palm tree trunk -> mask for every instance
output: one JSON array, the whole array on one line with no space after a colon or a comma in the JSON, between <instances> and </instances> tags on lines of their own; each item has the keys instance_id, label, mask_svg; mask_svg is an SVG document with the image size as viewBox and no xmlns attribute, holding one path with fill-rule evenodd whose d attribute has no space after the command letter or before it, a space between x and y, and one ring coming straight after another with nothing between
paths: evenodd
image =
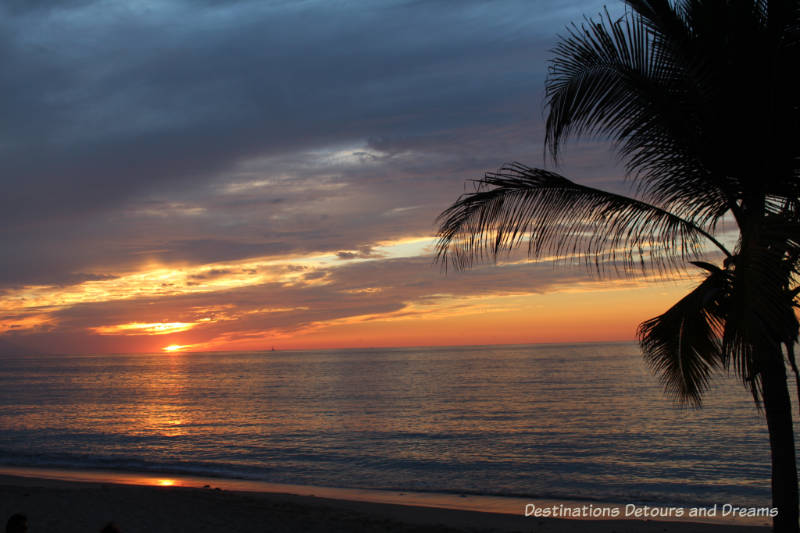
<instances>
[{"instance_id":1,"label":"palm tree trunk","mask_svg":"<svg viewBox=\"0 0 800 533\"><path fill-rule=\"evenodd\" d=\"M798 533L798 521L800 517L798 505L798 481L791 406L787 382L787 378L782 354L778 348L778 357L771 357L765 366L762 375L763 399L769 434L772 463L772 487L773 507L778 508L778 515L773 519L774 531L778 533Z\"/></svg>"}]
</instances>

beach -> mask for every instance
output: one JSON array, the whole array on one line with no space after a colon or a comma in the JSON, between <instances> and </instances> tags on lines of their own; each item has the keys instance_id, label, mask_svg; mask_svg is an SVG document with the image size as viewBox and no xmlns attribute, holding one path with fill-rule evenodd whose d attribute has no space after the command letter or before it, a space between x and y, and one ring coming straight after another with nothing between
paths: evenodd
<instances>
[{"instance_id":1,"label":"beach","mask_svg":"<svg viewBox=\"0 0 800 533\"><path fill-rule=\"evenodd\" d=\"M168 486L164 487L95 482L81 482L3 475L0 479L0 516L4 522L13 513L23 513L28 516L31 532L56 531L63 533L98 531L111 520L124 532L170 533L175 532L247 532L251 531L292 532L362 531L389 532L479 531L492 532L534 531L571 533L584 531L613 533L656 532L664 533L767 532L769 527L632 520L572 520L525 517L522 508L518 514L496 513L379 503L275 493L220 490L210 485L205 488Z\"/></svg>"}]
</instances>

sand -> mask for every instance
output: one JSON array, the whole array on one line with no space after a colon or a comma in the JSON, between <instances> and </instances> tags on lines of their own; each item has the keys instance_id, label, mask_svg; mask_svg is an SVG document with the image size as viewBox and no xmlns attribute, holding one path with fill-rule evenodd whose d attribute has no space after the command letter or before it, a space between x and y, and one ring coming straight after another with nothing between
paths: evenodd
<instances>
[{"instance_id":1,"label":"sand","mask_svg":"<svg viewBox=\"0 0 800 533\"><path fill-rule=\"evenodd\" d=\"M22 512L28 516L31 532L98 532L106 522L114 521L123 533L224 532L447 532L464 531L507 532L588 532L609 533L660 532L706 533L725 532L768 532L767 527L628 520L571 520L526 518L521 514L509 514L433 508L271 493L241 492L209 488L161 487L80 482L1 475L0 480L0 520L4 523L12 513Z\"/></svg>"}]
</instances>

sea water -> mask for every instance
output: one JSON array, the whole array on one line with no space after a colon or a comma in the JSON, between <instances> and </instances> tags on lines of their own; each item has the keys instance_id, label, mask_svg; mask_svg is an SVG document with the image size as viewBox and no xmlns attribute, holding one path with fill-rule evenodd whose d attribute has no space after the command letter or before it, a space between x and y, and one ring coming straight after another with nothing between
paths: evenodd
<instances>
[{"instance_id":1,"label":"sea water","mask_svg":"<svg viewBox=\"0 0 800 533\"><path fill-rule=\"evenodd\" d=\"M701 410L676 406L644 364L636 344L602 344L452 347L232 353L185 353L129 355L43 355L0 358L0 465L170 473L237 478L303 485L615 502L689 506L729 503L745 506L769 505L770 456L764 418L741 383L727 376L714 381Z\"/></svg>"}]
</instances>

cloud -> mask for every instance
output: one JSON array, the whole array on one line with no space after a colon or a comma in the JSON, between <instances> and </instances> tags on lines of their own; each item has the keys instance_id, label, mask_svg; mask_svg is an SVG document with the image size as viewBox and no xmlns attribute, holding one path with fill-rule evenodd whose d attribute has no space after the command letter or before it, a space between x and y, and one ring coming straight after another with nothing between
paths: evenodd
<instances>
[{"instance_id":1,"label":"cloud","mask_svg":"<svg viewBox=\"0 0 800 533\"><path fill-rule=\"evenodd\" d=\"M449 2L390 0L356 6L346 3L164 0L132 3L38 0L0 5L0 179L4 192L0 199L0 308L7 309L26 289L32 298L49 290L68 297L65 304L22 313L6 311L8 329L44 332L77 345L94 329L129 324L192 323L192 334L220 337L235 323L241 335L273 328L288 331L325 321L399 311L435 294L472 295L542 289L569 279L536 269L536 283L510 266L444 279L419 249L403 259L385 253L384 243L432 236L437 215L464 191L464 182L511 160L542 163L542 91L547 58L557 31L582 14L599 12L602 2L463 2L455 10ZM596 162L608 156L604 142L575 144L566 171L590 183L618 188L619 168ZM165 280L148 280L145 293L127 292L136 273L164 271ZM286 262L284 258L331 256L327 265ZM91 341L97 350L113 348L114 334ZM241 263L278 261L267 271ZM110 291L106 300L92 298L100 289ZM280 312L255 312L267 303ZM218 309L229 298L231 308Z\"/></svg>"},{"instance_id":2,"label":"cloud","mask_svg":"<svg viewBox=\"0 0 800 533\"><path fill-rule=\"evenodd\" d=\"M91 330L99 335L139 335L143 334L150 335L163 335L187 331L197 325L196 323L165 322L149 323L142 323L135 322L131 323L92 327Z\"/></svg>"},{"instance_id":3,"label":"cloud","mask_svg":"<svg viewBox=\"0 0 800 533\"><path fill-rule=\"evenodd\" d=\"M340 260L362 259L378 257L383 255L375 251L372 246L368 245L362 245L358 250L354 251L339 251L335 254Z\"/></svg>"},{"instance_id":4,"label":"cloud","mask_svg":"<svg viewBox=\"0 0 800 533\"><path fill-rule=\"evenodd\" d=\"M7 332L25 338L19 343L47 349L47 339L59 339L63 350L68 344L106 346L105 342L94 336L129 338L139 335L144 343L152 335L164 336L191 331L190 338L193 344L231 342L249 338L267 339L276 335L284 336L343 321L431 317L467 312L475 299L540 294L556 291L595 290L599 287L639 287L648 280L609 280L604 284L588 283L581 269L555 269L548 263L518 262L477 268L471 271L445 276L429 256L382 258L331 263L328 268L300 269L300 277L230 288L221 282L214 290L167 292L146 297L76 303L38 316L39 323L30 323L27 329ZM230 269L208 270L210 277L236 276L241 273ZM137 344L121 344L116 349L127 349ZM289 273L296 269L284 268Z\"/></svg>"},{"instance_id":5,"label":"cloud","mask_svg":"<svg viewBox=\"0 0 800 533\"><path fill-rule=\"evenodd\" d=\"M260 209L292 212L311 200L296 190L288 199L274 186L248 201L247 194L212 197L215 184L235 185L231 174L248 161L270 159L288 172L278 183L284 188L321 178L325 183L371 188L369 196L393 194L398 164L419 183L437 166L435 150L418 150L422 146L440 146L439 160L463 157L465 149L441 154L447 142L452 148L481 130L487 134L468 143L485 146L457 164L472 174L516 155L496 148L497 130L518 124L518 116L537 113L545 64L538 60L552 41L553 19L568 21L559 2L542 3L533 11L525 1L487 5L465 1L457 11L442 3L387 2L358 7L320 2L282 3L243 2L203 4L165 1L136 4L74 1L7 4L0 28L0 55L5 63L0 78L0 174L5 190L0 202L0 245L26 257L5 263L2 280L35 281L54 275L64 260L68 270L83 271L99 261L92 249L128 235L143 216L120 220L119 209L188 203L199 190L201 209L213 209L203 218L212 226L229 216L243 224L262 223L265 232L282 233L279 222L237 216L235 208ZM202 239L194 233L175 240L165 260L176 260ZM357 146L349 165L335 162L336 146ZM311 170L303 159L313 152L335 154ZM172 207L157 225L161 230L188 211ZM405 193L409 205L419 205L419 190ZM350 166L363 169L355 175L345 174ZM72 256L61 247L81 250Z\"/></svg>"}]
</instances>

